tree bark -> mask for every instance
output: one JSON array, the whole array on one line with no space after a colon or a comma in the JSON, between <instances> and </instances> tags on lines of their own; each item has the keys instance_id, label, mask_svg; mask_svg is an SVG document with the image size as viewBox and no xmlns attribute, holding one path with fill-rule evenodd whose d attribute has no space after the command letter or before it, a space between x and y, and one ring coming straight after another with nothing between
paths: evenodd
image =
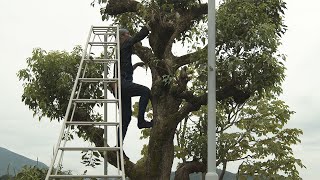
<instances>
[{"instance_id":1,"label":"tree bark","mask_svg":"<svg viewBox=\"0 0 320 180\"><path fill-rule=\"evenodd\" d=\"M146 163L147 169L146 180L165 180L170 179L171 170L174 157L174 146L173 141L176 128L178 124L175 120L178 110L181 101L178 101L167 93L162 91L161 95L156 97L153 96L152 101L153 105L154 125L151 132L148 150L148 154Z\"/></svg>"}]
</instances>

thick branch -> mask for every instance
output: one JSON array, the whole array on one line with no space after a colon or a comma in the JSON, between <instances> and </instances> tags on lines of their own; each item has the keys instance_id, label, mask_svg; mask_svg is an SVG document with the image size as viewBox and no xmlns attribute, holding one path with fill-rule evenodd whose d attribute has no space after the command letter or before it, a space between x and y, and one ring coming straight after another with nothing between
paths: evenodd
<instances>
[{"instance_id":1,"label":"thick branch","mask_svg":"<svg viewBox=\"0 0 320 180\"><path fill-rule=\"evenodd\" d=\"M191 92L188 91L181 94L181 97L185 97L187 102L179 111L179 116L177 117L177 121L180 121L187 116L190 112L199 110L202 105L207 104L207 94L204 94L200 96L194 96L192 92Z\"/></svg>"},{"instance_id":2,"label":"thick branch","mask_svg":"<svg viewBox=\"0 0 320 180\"><path fill-rule=\"evenodd\" d=\"M116 15L128 12L136 12L137 10L138 4L140 4L139 2L131 0L109 0L109 1L106 6L104 10L104 13L110 15Z\"/></svg>"},{"instance_id":3,"label":"thick branch","mask_svg":"<svg viewBox=\"0 0 320 180\"><path fill-rule=\"evenodd\" d=\"M191 162L186 162L179 166L177 170L175 175L175 179L173 180L184 180L189 179L189 174L197 172L202 172L202 173L206 172L206 165L204 163L200 162L193 161Z\"/></svg>"},{"instance_id":4,"label":"thick branch","mask_svg":"<svg viewBox=\"0 0 320 180\"><path fill-rule=\"evenodd\" d=\"M180 121L187 116L190 112L199 110L202 105L206 105L207 103L207 93L203 94L204 95L198 96L194 95L193 92L189 91L185 91L177 95L178 98L185 99L186 103L179 111L179 115L176 121ZM250 97L250 93L242 91L233 86L228 86L224 88L216 91L216 101L219 101L232 97L237 104L242 104Z\"/></svg>"},{"instance_id":5,"label":"thick branch","mask_svg":"<svg viewBox=\"0 0 320 180\"><path fill-rule=\"evenodd\" d=\"M173 63L174 65L172 66L176 69L175 70L182 66L195 62L199 61L203 61L207 60L206 58L205 60L196 58L194 56L200 52L198 51L203 51L207 49L207 46L206 46L200 50L197 51L192 53L187 54L182 56L176 57L172 60L174 61Z\"/></svg>"},{"instance_id":6,"label":"thick branch","mask_svg":"<svg viewBox=\"0 0 320 180\"><path fill-rule=\"evenodd\" d=\"M146 65L142 62L137 62L139 63L135 63L133 66L133 70L134 70L138 67L142 67Z\"/></svg>"},{"instance_id":7,"label":"thick branch","mask_svg":"<svg viewBox=\"0 0 320 180\"><path fill-rule=\"evenodd\" d=\"M195 62L199 59L194 59L192 58L192 54L196 53L195 51L194 53L190 53L182 56L176 57L174 60L174 65L175 63L174 67L177 68L178 68L184 65L189 64L193 62Z\"/></svg>"}]
</instances>

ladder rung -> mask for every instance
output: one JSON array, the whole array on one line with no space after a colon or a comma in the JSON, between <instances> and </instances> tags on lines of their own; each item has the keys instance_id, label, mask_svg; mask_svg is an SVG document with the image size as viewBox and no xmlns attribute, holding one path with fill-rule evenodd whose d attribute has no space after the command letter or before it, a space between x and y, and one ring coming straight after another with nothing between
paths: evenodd
<instances>
[{"instance_id":1,"label":"ladder rung","mask_svg":"<svg viewBox=\"0 0 320 180\"><path fill-rule=\"evenodd\" d=\"M78 103L118 103L119 100L117 99L73 99L73 102Z\"/></svg>"},{"instance_id":2,"label":"ladder rung","mask_svg":"<svg viewBox=\"0 0 320 180\"><path fill-rule=\"evenodd\" d=\"M59 147L60 150L65 151L88 151L92 150L103 151L116 151L120 150L120 147Z\"/></svg>"},{"instance_id":3,"label":"ladder rung","mask_svg":"<svg viewBox=\"0 0 320 180\"><path fill-rule=\"evenodd\" d=\"M120 178L123 176L119 175L50 175L50 178Z\"/></svg>"},{"instance_id":4,"label":"ladder rung","mask_svg":"<svg viewBox=\"0 0 320 180\"><path fill-rule=\"evenodd\" d=\"M113 26L92 26L93 29L106 29L117 30L117 27Z\"/></svg>"},{"instance_id":5,"label":"ladder rung","mask_svg":"<svg viewBox=\"0 0 320 180\"><path fill-rule=\"evenodd\" d=\"M116 32L108 32L104 30L93 30L94 34L97 35L116 35Z\"/></svg>"},{"instance_id":6,"label":"ladder rung","mask_svg":"<svg viewBox=\"0 0 320 180\"><path fill-rule=\"evenodd\" d=\"M86 61L98 63L107 63L111 62L115 63L119 60L115 59L84 59L84 61Z\"/></svg>"},{"instance_id":7,"label":"ladder rung","mask_svg":"<svg viewBox=\"0 0 320 180\"><path fill-rule=\"evenodd\" d=\"M79 78L79 81L84 82L116 82L119 80L116 78Z\"/></svg>"},{"instance_id":8,"label":"ladder rung","mask_svg":"<svg viewBox=\"0 0 320 180\"><path fill-rule=\"evenodd\" d=\"M119 125L119 122L90 122L86 121L82 122L78 121L74 121L70 122L66 122L67 125L104 125L111 126L115 126Z\"/></svg>"},{"instance_id":9,"label":"ladder rung","mask_svg":"<svg viewBox=\"0 0 320 180\"><path fill-rule=\"evenodd\" d=\"M115 42L88 42L88 44L90 44L92 46L101 46L110 45L114 46L118 44Z\"/></svg>"},{"instance_id":10,"label":"ladder rung","mask_svg":"<svg viewBox=\"0 0 320 180\"><path fill-rule=\"evenodd\" d=\"M97 35L97 33L101 33L101 35L107 35L105 34L110 35L116 35L117 34L116 30L105 29L101 28L95 28L94 30L93 28L93 33Z\"/></svg>"}]
</instances>

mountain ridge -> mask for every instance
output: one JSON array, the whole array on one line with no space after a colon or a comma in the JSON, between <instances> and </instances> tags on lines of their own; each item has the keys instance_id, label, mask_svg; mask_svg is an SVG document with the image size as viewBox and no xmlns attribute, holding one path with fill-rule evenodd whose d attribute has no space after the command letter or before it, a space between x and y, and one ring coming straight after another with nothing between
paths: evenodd
<instances>
[{"instance_id":1,"label":"mountain ridge","mask_svg":"<svg viewBox=\"0 0 320 180\"><path fill-rule=\"evenodd\" d=\"M48 166L42 162L36 161L22 155L16 153L5 148L1 147L0 148L0 176L7 175L5 174L13 175L17 174L22 168L22 167L27 165L30 166L36 166L40 168L48 168Z\"/></svg>"}]
</instances>

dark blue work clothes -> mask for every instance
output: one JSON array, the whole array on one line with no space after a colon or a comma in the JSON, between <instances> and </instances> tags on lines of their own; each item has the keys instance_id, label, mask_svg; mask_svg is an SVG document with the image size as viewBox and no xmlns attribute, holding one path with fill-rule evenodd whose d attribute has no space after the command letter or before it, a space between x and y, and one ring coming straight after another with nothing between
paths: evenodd
<instances>
[{"instance_id":1,"label":"dark blue work clothes","mask_svg":"<svg viewBox=\"0 0 320 180\"><path fill-rule=\"evenodd\" d=\"M133 78L132 76L133 74L132 58L133 50L133 45L138 42L139 42L143 39L149 34L149 29L148 31L147 27L143 27L135 36L129 38L124 42L121 44L120 51L120 63L121 77L122 79L131 80L132 82Z\"/></svg>"},{"instance_id":2,"label":"dark blue work clothes","mask_svg":"<svg viewBox=\"0 0 320 180\"><path fill-rule=\"evenodd\" d=\"M121 83L122 91L122 102L121 100L122 106L122 132L123 140L126 135L127 129L131 121L132 112L132 108L131 97L138 96L140 96L139 104L138 117L138 124L144 121L144 116L148 102L150 98L150 90L148 87L134 83L130 81L123 80Z\"/></svg>"},{"instance_id":3,"label":"dark blue work clothes","mask_svg":"<svg viewBox=\"0 0 320 180\"><path fill-rule=\"evenodd\" d=\"M133 72L132 59L131 57L133 53L133 45L138 42L145 38L149 33L147 27L143 27L135 36L129 38L121 44L120 49L120 55L121 87L121 92L122 114L122 136L124 140L129 125L131 120L132 112L132 108L131 97L136 96L140 96L139 104L138 119L138 123L144 121L144 116L148 102L150 98L150 90L148 87L134 83L133 82Z\"/></svg>"}]
</instances>

